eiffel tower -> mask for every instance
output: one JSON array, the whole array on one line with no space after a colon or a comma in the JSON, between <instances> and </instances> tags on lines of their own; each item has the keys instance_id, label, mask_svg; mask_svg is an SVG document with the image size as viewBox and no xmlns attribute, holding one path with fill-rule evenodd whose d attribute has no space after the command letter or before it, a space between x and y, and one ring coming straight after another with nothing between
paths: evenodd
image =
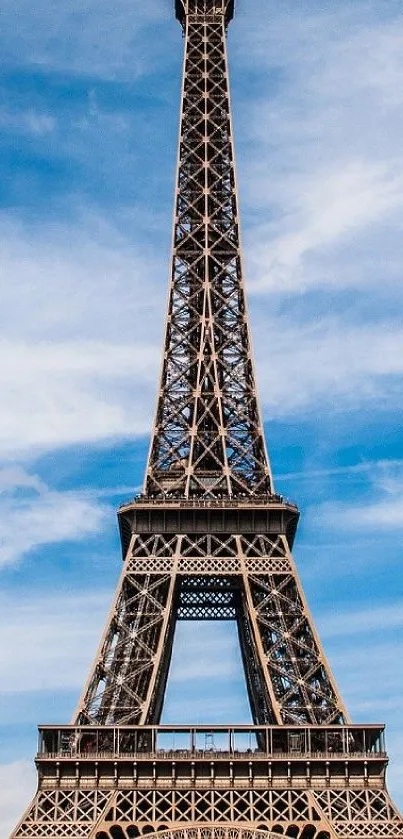
<instances>
[{"instance_id":1,"label":"eiffel tower","mask_svg":"<svg viewBox=\"0 0 403 839\"><path fill-rule=\"evenodd\" d=\"M38 792L12 835L12 839L132 839L143 836L165 839L353 839L403 839L403 821L388 795L385 782L386 760L383 725L355 725L350 721L312 621L291 553L299 515L297 507L274 492L257 399L242 272L226 51L226 29L233 16L233 0L176 0L176 14L186 36L171 278L161 380L143 493L118 511L124 566L95 662L70 725L39 727ZM236 620L253 720L252 725L159 725L177 620Z\"/></svg>"}]
</instances>

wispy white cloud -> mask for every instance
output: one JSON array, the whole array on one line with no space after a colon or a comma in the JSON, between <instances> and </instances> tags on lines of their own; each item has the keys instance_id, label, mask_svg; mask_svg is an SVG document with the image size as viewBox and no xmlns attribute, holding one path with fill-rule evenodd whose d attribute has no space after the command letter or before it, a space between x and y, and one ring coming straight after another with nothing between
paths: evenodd
<instances>
[{"instance_id":1,"label":"wispy white cloud","mask_svg":"<svg viewBox=\"0 0 403 839\"><path fill-rule=\"evenodd\" d=\"M225 623L207 622L201 625L197 623L188 623L185 628L179 624L173 658L170 678L175 682L187 682L196 676L198 680L212 679L227 680L236 674L239 670L239 643L232 626Z\"/></svg>"},{"instance_id":2,"label":"wispy white cloud","mask_svg":"<svg viewBox=\"0 0 403 839\"><path fill-rule=\"evenodd\" d=\"M403 179L400 175L401 162L389 161L388 165L364 163L360 160L353 160L334 168L324 167L310 175L306 183L302 184L290 200L294 203L280 223L256 226L249 245L251 271L255 279L251 284L252 292L264 289L280 293L306 290L311 286L318 286L327 283L338 289L376 282L376 277L370 273L365 275L363 271L336 271L334 267L321 275L317 266L304 264L313 255L319 261L326 261L326 251L337 242L372 227L375 222L385 221L392 210L403 208Z\"/></svg>"},{"instance_id":3,"label":"wispy white cloud","mask_svg":"<svg viewBox=\"0 0 403 839\"><path fill-rule=\"evenodd\" d=\"M360 492L353 497L341 500L337 498L321 502L310 509L311 518L330 530L342 527L343 532L352 534L364 531L368 534L382 534L399 530L403 527L403 461L391 458L390 460L369 461L350 466L326 470L314 470L312 476L323 477L330 475L361 475L364 479L360 485ZM387 552L382 548L380 554L381 562L387 563Z\"/></svg>"},{"instance_id":4,"label":"wispy white cloud","mask_svg":"<svg viewBox=\"0 0 403 839\"><path fill-rule=\"evenodd\" d=\"M54 448L80 442L96 441L111 437L141 434L149 430L151 417L150 410L158 365L158 352L156 347L134 342L130 346L87 341L23 343L0 341L0 385L5 400L0 422L0 453L3 457ZM128 389L134 377L137 383L137 395ZM133 412L133 401L137 403Z\"/></svg>"},{"instance_id":5,"label":"wispy white cloud","mask_svg":"<svg viewBox=\"0 0 403 839\"><path fill-rule=\"evenodd\" d=\"M397 404L400 390L399 379L403 372L403 337L401 328L391 322L378 325L376 331L371 324L348 325L336 317L323 319L318 323L296 323L286 316L278 316L275 320L266 316L264 326L261 319L257 324L257 345L258 377L262 399L268 415L282 416L297 410L316 410L319 403L322 411L331 408L338 411L365 405L368 401L376 408L376 400L382 396L384 403L390 400L392 406Z\"/></svg>"},{"instance_id":6,"label":"wispy white cloud","mask_svg":"<svg viewBox=\"0 0 403 839\"><path fill-rule=\"evenodd\" d=\"M321 635L325 637L338 638L345 636L355 637L360 634L378 633L387 630L399 630L403 625L403 601L377 606L371 605L364 609L358 609L353 604L351 610L318 617L321 624Z\"/></svg>"},{"instance_id":7,"label":"wispy white cloud","mask_svg":"<svg viewBox=\"0 0 403 839\"><path fill-rule=\"evenodd\" d=\"M359 463L351 464L344 466L337 466L320 469L312 469L309 467L303 471L285 472L277 474L277 478L286 481L310 480L317 478L361 474L366 474L372 478L375 473L378 481L382 475L382 484L384 481L384 472L394 468L403 468L403 460L397 459L381 459L377 460L364 460ZM395 487L395 482L392 486Z\"/></svg>"},{"instance_id":8,"label":"wispy white cloud","mask_svg":"<svg viewBox=\"0 0 403 839\"><path fill-rule=\"evenodd\" d=\"M0 355L0 383L3 399L3 408L0 419L0 456L16 455L34 449L38 451L83 441L96 441L109 437L148 432L151 422L151 408L154 402L162 328L163 294L159 302L155 288L156 266L151 260L135 254L132 247L100 219L87 219L86 228L55 228L51 235L22 228L4 219L0 229L0 247L2 255L2 301ZM145 282L149 285L147 297L139 293ZM161 319L153 317L155 310L161 308ZM103 244L103 238L109 239L109 246Z\"/></svg>"},{"instance_id":9,"label":"wispy white cloud","mask_svg":"<svg viewBox=\"0 0 403 839\"><path fill-rule=\"evenodd\" d=\"M50 133L55 129L56 124L56 120L54 116L50 114L42 113L33 109L26 110L12 111L5 108L0 108L0 128L25 132L29 134L40 136Z\"/></svg>"},{"instance_id":10,"label":"wispy white cloud","mask_svg":"<svg viewBox=\"0 0 403 839\"><path fill-rule=\"evenodd\" d=\"M17 603L14 597L5 594L1 596L0 625L3 641L0 653L0 679L3 693L76 689L78 693L83 683L95 652L112 594L102 591L95 593L54 593L50 596L20 596Z\"/></svg>"},{"instance_id":11,"label":"wispy white cloud","mask_svg":"<svg viewBox=\"0 0 403 839\"><path fill-rule=\"evenodd\" d=\"M381 704L383 698L390 700L399 698L403 689L401 669L396 668L396 662L401 660L403 653L403 644L398 634L392 632L382 641L378 640L380 636L369 635L368 640L360 637L359 643L354 637L353 633L334 643L327 644L332 664L351 713L356 719L358 715L362 718L361 705L362 701L366 702L368 697L377 698ZM388 721L401 727L401 720L391 712L387 716Z\"/></svg>"},{"instance_id":12,"label":"wispy white cloud","mask_svg":"<svg viewBox=\"0 0 403 839\"><path fill-rule=\"evenodd\" d=\"M88 0L84 3L72 0L68 6L55 8L45 0L37 7L35 15L32 14L32 6L25 0L20 3L17 16L16 8L10 0L6 0L3 7L2 50L4 60L19 65L23 62L42 68L104 78L126 77L130 74L131 78L142 72L151 60L150 54L144 52L141 41L145 28L165 21L168 16L168 7L153 0L142 6L134 7L125 0L121 0L115 7L112 16L108 4L102 0L98 3Z\"/></svg>"},{"instance_id":13,"label":"wispy white cloud","mask_svg":"<svg viewBox=\"0 0 403 839\"><path fill-rule=\"evenodd\" d=\"M371 503L359 505L354 505L333 511L337 516L339 512L339 522L353 529L366 529L371 528L375 530L379 529L384 530L391 528L399 530L403 528L403 494L402 496L389 499L381 500Z\"/></svg>"},{"instance_id":14,"label":"wispy white cloud","mask_svg":"<svg viewBox=\"0 0 403 839\"><path fill-rule=\"evenodd\" d=\"M120 233L116 225L94 208L82 209L79 199L66 196L66 204L71 210L73 217L68 223L54 221L50 224L24 224L12 213L3 212L0 216L0 275L2 302L0 317L2 337L17 341L100 341L129 344L131 339L144 343L152 336L162 337L162 316L166 292L165 283L167 267L142 239ZM139 227L138 212L133 211L125 216L125 225ZM160 311L161 320L155 324L155 314Z\"/></svg>"},{"instance_id":15,"label":"wispy white cloud","mask_svg":"<svg viewBox=\"0 0 403 839\"><path fill-rule=\"evenodd\" d=\"M4 837L9 836L10 832L15 827L22 815L22 808L28 805L30 798L34 794L36 785L36 773L33 761L20 760L12 763L4 764L0 764L0 835Z\"/></svg>"},{"instance_id":16,"label":"wispy white cloud","mask_svg":"<svg viewBox=\"0 0 403 839\"><path fill-rule=\"evenodd\" d=\"M197 695L185 696L173 700L168 696L164 707L162 724L187 724L191 725L200 724L221 724L229 725L228 720L231 720L231 724L246 724L252 722L250 710L240 694L239 687L231 682L227 690L221 685L221 691L209 697L204 689L201 696L202 687L200 687Z\"/></svg>"},{"instance_id":17,"label":"wispy white cloud","mask_svg":"<svg viewBox=\"0 0 403 839\"><path fill-rule=\"evenodd\" d=\"M399 530L403 527L403 469L401 460L392 460L379 462L377 467L368 472L368 480L364 497L359 500L351 501L327 501L319 505L316 509L317 518L324 525L330 528L342 525L344 529L352 531L366 530L364 532L385 532Z\"/></svg>"},{"instance_id":18,"label":"wispy white cloud","mask_svg":"<svg viewBox=\"0 0 403 839\"><path fill-rule=\"evenodd\" d=\"M242 30L235 32L237 63L260 75L254 95L243 100L243 130L241 134L247 155L241 146L241 185L253 212L253 225L247 232L248 260L253 288L257 291L273 291L279 294L300 292L325 286L335 291L348 288L368 288L393 284L397 294L400 284L400 234L403 202L402 155L399 140L402 131L401 90L403 25L399 9L391 3L379 9L365 0L322 7L315 3L301 9L288 2L263 10L261 0L256 0L244 15ZM259 28L250 20L256 14Z\"/></svg>"},{"instance_id":19,"label":"wispy white cloud","mask_svg":"<svg viewBox=\"0 0 403 839\"><path fill-rule=\"evenodd\" d=\"M19 562L25 554L39 547L60 542L75 541L85 538L101 530L105 521L105 510L95 498L88 498L77 492L58 492L51 490L37 476L28 474L21 467L10 467L0 470L0 566Z\"/></svg>"},{"instance_id":20,"label":"wispy white cloud","mask_svg":"<svg viewBox=\"0 0 403 839\"><path fill-rule=\"evenodd\" d=\"M31 489L39 493L47 491L47 486L37 475L28 473L24 468L16 464L0 468L0 495L4 495L8 492L12 493L19 489Z\"/></svg>"}]
</instances>

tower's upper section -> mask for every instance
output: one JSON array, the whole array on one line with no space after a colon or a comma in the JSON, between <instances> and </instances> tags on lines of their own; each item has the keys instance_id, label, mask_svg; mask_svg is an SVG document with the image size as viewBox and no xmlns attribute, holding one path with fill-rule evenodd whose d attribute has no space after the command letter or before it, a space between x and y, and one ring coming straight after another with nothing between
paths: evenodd
<instances>
[{"instance_id":1,"label":"tower's upper section","mask_svg":"<svg viewBox=\"0 0 403 839\"><path fill-rule=\"evenodd\" d=\"M186 39L171 275L162 372L144 493L150 497L212 498L234 498L271 495L272 487L257 399L243 281L228 83L225 29L233 7L222 0L186 0L176 8L184 27Z\"/></svg>"},{"instance_id":2,"label":"tower's upper section","mask_svg":"<svg viewBox=\"0 0 403 839\"><path fill-rule=\"evenodd\" d=\"M215 15L224 17L225 26L232 20L234 12L234 0L175 0L175 8L176 16L184 28L187 16L192 15L203 16L207 16Z\"/></svg>"}]
</instances>

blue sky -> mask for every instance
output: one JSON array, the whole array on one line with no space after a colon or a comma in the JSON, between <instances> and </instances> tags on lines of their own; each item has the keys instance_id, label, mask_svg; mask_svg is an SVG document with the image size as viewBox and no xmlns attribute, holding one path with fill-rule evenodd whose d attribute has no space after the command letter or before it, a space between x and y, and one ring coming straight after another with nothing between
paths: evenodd
<instances>
[{"instance_id":1,"label":"blue sky","mask_svg":"<svg viewBox=\"0 0 403 839\"><path fill-rule=\"evenodd\" d=\"M36 723L69 721L96 646L121 565L115 510L141 483L155 398L168 270L182 47L180 31L167 0L142 3L67 0L62 4L5 1L0 36L3 72L0 84L0 202L1 294L0 381L3 400L0 421L0 636L0 835L6 835L33 791ZM269 448L278 489L298 502L303 513L294 552L310 603L341 690L354 720L388 723L389 785L401 806L403 771L403 599L401 566L403 522L401 403L403 364L402 299L403 118L403 22L400 2L240 0L228 37L247 282L259 384ZM167 721L244 721L249 717L235 635L230 624L179 627L164 714Z\"/></svg>"}]
</instances>

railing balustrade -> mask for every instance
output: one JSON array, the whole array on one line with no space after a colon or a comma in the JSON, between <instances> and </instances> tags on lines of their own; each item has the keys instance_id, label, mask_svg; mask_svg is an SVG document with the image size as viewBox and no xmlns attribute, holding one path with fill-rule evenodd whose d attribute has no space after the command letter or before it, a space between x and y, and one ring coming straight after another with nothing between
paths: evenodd
<instances>
[{"instance_id":1,"label":"railing balustrade","mask_svg":"<svg viewBox=\"0 0 403 839\"><path fill-rule=\"evenodd\" d=\"M39 729L39 757L74 756L84 757L92 755L136 757L143 759L192 759L203 758L209 755L215 759L283 759L324 757L328 758L385 756L384 726L338 726L233 726L229 727L145 726L46 726Z\"/></svg>"}]
</instances>

